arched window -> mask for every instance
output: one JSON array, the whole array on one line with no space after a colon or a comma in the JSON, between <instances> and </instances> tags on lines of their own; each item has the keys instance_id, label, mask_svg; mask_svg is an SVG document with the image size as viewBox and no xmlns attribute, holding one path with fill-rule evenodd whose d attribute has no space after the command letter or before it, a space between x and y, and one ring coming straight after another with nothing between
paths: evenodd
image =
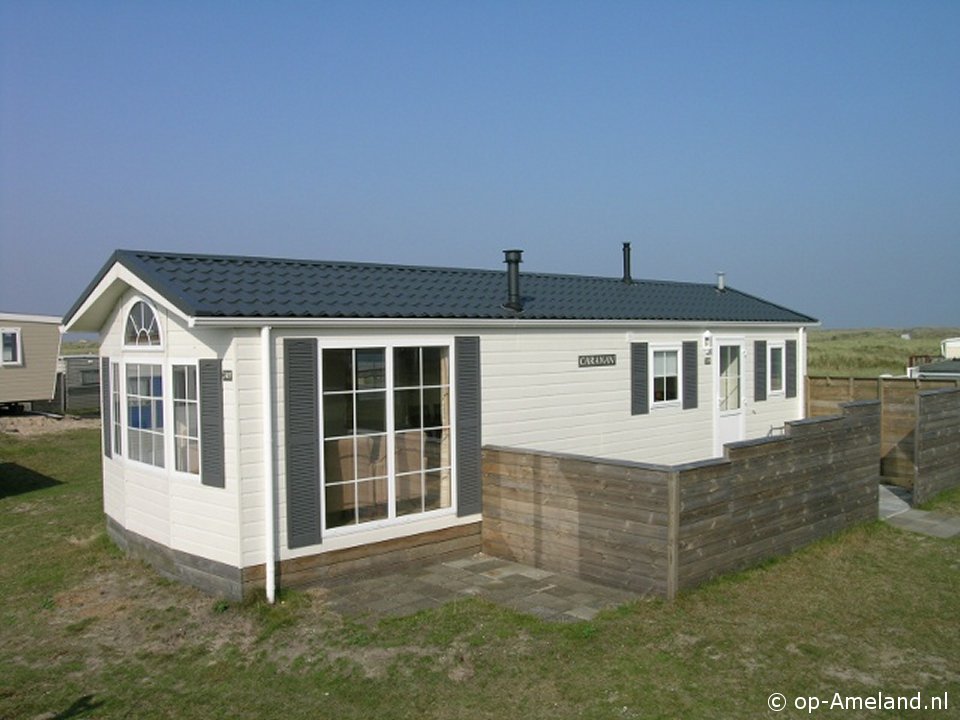
<instances>
[{"instance_id":1,"label":"arched window","mask_svg":"<svg viewBox=\"0 0 960 720\"><path fill-rule=\"evenodd\" d=\"M133 306L127 316L125 334L125 344L129 346L146 347L156 347L161 345L159 324L154 310L144 301L137 301Z\"/></svg>"}]
</instances>

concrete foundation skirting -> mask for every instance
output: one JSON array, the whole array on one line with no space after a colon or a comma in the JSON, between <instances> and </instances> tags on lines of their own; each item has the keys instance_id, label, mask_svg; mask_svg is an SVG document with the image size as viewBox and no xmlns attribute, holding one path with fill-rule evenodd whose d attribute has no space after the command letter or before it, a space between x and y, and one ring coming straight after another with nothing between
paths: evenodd
<instances>
[{"instance_id":1,"label":"concrete foundation skirting","mask_svg":"<svg viewBox=\"0 0 960 720\"><path fill-rule=\"evenodd\" d=\"M213 596L236 600L242 599L244 592L241 568L170 548L126 529L107 515L107 531L110 538L130 556L145 561L163 576L195 587Z\"/></svg>"},{"instance_id":2,"label":"concrete foundation skirting","mask_svg":"<svg viewBox=\"0 0 960 720\"><path fill-rule=\"evenodd\" d=\"M311 555L278 563L278 584L282 587L295 587L319 584L341 584L427 563L468 557L480 551L481 541L480 522L370 544L349 549ZM210 595L240 601L246 593L264 586L264 564L240 568L170 548L126 529L107 515L107 531L110 538L130 556L145 561L163 576L197 588Z\"/></svg>"}]
</instances>

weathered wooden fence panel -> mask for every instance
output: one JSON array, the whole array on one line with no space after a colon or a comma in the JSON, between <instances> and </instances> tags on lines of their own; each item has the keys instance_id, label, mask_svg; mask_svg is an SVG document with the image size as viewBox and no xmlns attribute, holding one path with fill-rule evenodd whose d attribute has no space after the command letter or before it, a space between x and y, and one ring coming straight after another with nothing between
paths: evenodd
<instances>
[{"instance_id":1,"label":"weathered wooden fence panel","mask_svg":"<svg viewBox=\"0 0 960 720\"><path fill-rule=\"evenodd\" d=\"M922 504L940 492L960 486L960 389L944 389L919 393L916 399L917 409L917 421L915 433L916 457L916 474L913 491L913 504Z\"/></svg>"},{"instance_id":2,"label":"weathered wooden fence panel","mask_svg":"<svg viewBox=\"0 0 960 720\"><path fill-rule=\"evenodd\" d=\"M806 385L806 400L807 416L812 418L836 414L843 403L861 400L878 400L882 403L881 418L880 473L886 481L911 489L915 479L915 433L917 418L916 398L919 393L931 390L960 387L960 381L878 377L874 378L837 378L822 376L809 376Z\"/></svg>"},{"instance_id":3,"label":"weathered wooden fence panel","mask_svg":"<svg viewBox=\"0 0 960 720\"><path fill-rule=\"evenodd\" d=\"M668 468L633 463L486 446L483 458L483 550L493 555L641 593L667 594Z\"/></svg>"},{"instance_id":4,"label":"weathered wooden fence panel","mask_svg":"<svg viewBox=\"0 0 960 720\"><path fill-rule=\"evenodd\" d=\"M827 535L863 521L876 519L878 510L878 485L877 460L880 442L880 403L867 401L844 406L842 416L788 423L785 436L727 445L725 459L677 467L680 497L677 564L677 589L690 588L720 574L744 568L771 557L786 554Z\"/></svg>"}]
</instances>

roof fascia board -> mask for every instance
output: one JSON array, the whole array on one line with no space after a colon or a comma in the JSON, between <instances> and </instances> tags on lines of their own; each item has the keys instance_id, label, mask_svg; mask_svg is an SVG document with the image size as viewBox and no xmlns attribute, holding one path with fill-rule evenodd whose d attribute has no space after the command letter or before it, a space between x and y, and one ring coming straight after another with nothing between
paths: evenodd
<instances>
[{"instance_id":1,"label":"roof fascia board","mask_svg":"<svg viewBox=\"0 0 960 720\"><path fill-rule=\"evenodd\" d=\"M61 324L62 318L55 316L10 313L0 313L0 322L29 322L49 324Z\"/></svg>"},{"instance_id":2,"label":"roof fascia board","mask_svg":"<svg viewBox=\"0 0 960 720\"><path fill-rule=\"evenodd\" d=\"M169 309L190 326L192 318L166 299L164 295L120 262L115 262L99 279L96 285L87 292L82 303L64 321L65 332L80 331L98 332L117 299L129 288L143 295L148 299ZM106 296L109 301L105 305L102 301Z\"/></svg>"},{"instance_id":3,"label":"roof fascia board","mask_svg":"<svg viewBox=\"0 0 960 720\"><path fill-rule=\"evenodd\" d=\"M646 320L628 320L538 319L525 320L521 319L419 318L265 318L247 317L226 318L194 317L189 322L190 327L258 327L269 326L277 328L291 327L328 328L342 328L346 327L367 328L373 327L384 328L458 327L469 328L522 327L527 328L564 327L579 328L600 326L613 328L660 327L745 327L749 328L774 326L784 328L817 327L821 322L777 321Z\"/></svg>"}]
</instances>

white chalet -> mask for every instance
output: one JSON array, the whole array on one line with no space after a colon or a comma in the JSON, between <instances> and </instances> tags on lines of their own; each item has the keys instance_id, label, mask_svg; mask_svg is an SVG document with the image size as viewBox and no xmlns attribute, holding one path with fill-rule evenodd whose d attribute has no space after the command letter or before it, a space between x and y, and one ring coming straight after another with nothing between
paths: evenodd
<instances>
[{"instance_id":1,"label":"white chalet","mask_svg":"<svg viewBox=\"0 0 960 720\"><path fill-rule=\"evenodd\" d=\"M361 568L369 570L478 550L482 517L481 449L482 443L618 459L673 464L719 456L726 442L766 436L803 415L806 331L817 320L723 285L631 280L626 246L623 276L610 278L520 272L521 251L506 251L507 272L496 271L128 251L116 251L65 317L65 330L101 333L104 503L109 533L120 546L151 561L161 572L228 598L265 585L271 599L277 585L333 581Z\"/></svg>"}]
</instances>

